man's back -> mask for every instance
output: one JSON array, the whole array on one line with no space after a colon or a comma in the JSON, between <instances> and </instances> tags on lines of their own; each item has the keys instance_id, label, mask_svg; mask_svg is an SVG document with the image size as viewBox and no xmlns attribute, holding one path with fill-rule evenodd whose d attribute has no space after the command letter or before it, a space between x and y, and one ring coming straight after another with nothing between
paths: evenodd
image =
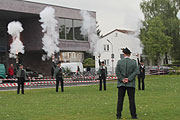
<instances>
[{"instance_id":1,"label":"man's back","mask_svg":"<svg viewBox=\"0 0 180 120\"><path fill-rule=\"evenodd\" d=\"M118 78L118 87L122 86L131 87L135 87L135 77L138 72L138 69L136 61L129 58L125 58L123 59L118 61L116 68L116 74ZM122 81L124 78L128 78L129 82L127 83L123 83Z\"/></svg>"}]
</instances>

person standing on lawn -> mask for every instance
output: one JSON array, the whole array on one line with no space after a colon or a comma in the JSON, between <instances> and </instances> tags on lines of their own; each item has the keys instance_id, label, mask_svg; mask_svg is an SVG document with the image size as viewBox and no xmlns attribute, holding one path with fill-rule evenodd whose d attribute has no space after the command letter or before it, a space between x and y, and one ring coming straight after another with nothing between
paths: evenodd
<instances>
[{"instance_id":1,"label":"person standing on lawn","mask_svg":"<svg viewBox=\"0 0 180 120\"><path fill-rule=\"evenodd\" d=\"M24 94L24 83L26 79L27 81L27 74L25 68L24 70L22 63L21 65L20 63L19 68L17 72L17 75L16 75L18 79L17 84L18 82L17 94L19 94L20 88L21 86L21 93Z\"/></svg>"},{"instance_id":2,"label":"person standing on lawn","mask_svg":"<svg viewBox=\"0 0 180 120\"><path fill-rule=\"evenodd\" d=\"M101 67L100 65L98 73L99 74L100 84L99 91L102 91L102 80L104 84L104 90L106 90L106 84L107 70L107 66L106 68L105 64L103 60L101 63Z\"/></svg>"},{"instance_id":3,"label":"person standing on lawn","mask_svg":"<svg viewBox=\"0 0 180 120\"><path fill-rule=\"evenodd\" d=\"M59 85L59 81L61 81L61 92L64 92L64 78L63 77L64 73L64 69L65 68L61 67L61 62L59 61L56 68L54 72L54 76L56 79L56 92L58 92Z\"/></svg>"},{"instance_id":4,"label":"person standing on lawn","mask_svg":"<svg viewBox=\"0 0 180 120\"><path fill-rule=\"evenodd\" d=\"M138 89L141 90L141 82L142 84L142 90L145 90L145 86L144 82L145 76L145 66L143 61L141 60L140 62L138 57L137 59L139 67L138 81ZM138 54L137 57L139 56Z\"/></svg>"},{"instance_id":5,"label":"person standing on lawn","mask_svg":"<svg viewBox=\"0 0 180 120\"><path fill-rule=\"evenodd\" d=\"M116 74L118 78L118 82L117 86L118 90L118 97L117 108L117 112L116 116L118 120L119 119L121 118L121 113L123 108L123 104L124 98L126 91L127 91L129 99L130 108L130 112L132 117L132 119L137 119L136 109L135 100L135 78L138 73L138 69L137 64L135 60L130 59L131 51L127 48L125 48L121 50L124 54L124 59L118 61L116 67Z\"/></svg>"}]
</instances>

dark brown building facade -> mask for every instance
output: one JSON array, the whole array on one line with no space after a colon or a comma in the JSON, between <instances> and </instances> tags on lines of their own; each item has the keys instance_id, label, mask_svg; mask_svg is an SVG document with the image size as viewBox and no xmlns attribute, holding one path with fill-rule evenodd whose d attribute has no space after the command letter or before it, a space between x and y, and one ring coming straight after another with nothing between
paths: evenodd
<instances>
[{"instance_id":1,"label":"dark brown building facade","mask_svg":"<svg viewBox=\"0 0 180 120\"><path fill-rule=\"evenodd\" d=\"M22 24L24 30L21 34L21 39L25 47L25 54L22 55L22 60L25 67L48 75L50 74L51 61L42 61L41 57L44 53L42 49L42 39L43 35L39 20L40 19L39 14L44 8L48 6L52 6L55 10L56 19L59 21L59 26L60 44L59 46L61 51L58 55L66 62L81 62L84 58L85 53L89 50L89 44L87 38L80 34L80 29L82 25L82 18L80 14L80 9L75 9L64 7L38 3L22 1L14 0L0 0L0 63L4 63L7 69L10 63L15 63L15 60L9 58L9 49L11 40L11 36L8 35L7 30L7 26L9 22L14 21L20 21ZM96 19L96 13L92 11L88 12Z\"/></svg>"}]
</instances>

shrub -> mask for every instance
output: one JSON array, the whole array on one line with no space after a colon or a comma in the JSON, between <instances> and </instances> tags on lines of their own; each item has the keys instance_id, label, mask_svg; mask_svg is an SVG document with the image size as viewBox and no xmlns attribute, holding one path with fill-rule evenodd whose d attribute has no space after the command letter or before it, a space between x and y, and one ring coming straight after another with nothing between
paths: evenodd
<instances>
[{"instance_id":1,"label":"shrub","mask_svg":"<svg viewBox=\"0 0 180 120\"><path fill-rule=\"evenodd\" d=\"M175 72L171 71L167 74L170 75L175 75Z\"/></svg>"},{"instance_id":2,"label":"shrub","mask_svg":"<svg viewBox=\"0 0 180 120\"><path fill-rule=\"evenodd\" d=\"M90 66L91 67L95 67L95 60L92 59L92 58L88 58L84 60L83 63L84 68L85 67Z\"/></svg>"}]
</instances>

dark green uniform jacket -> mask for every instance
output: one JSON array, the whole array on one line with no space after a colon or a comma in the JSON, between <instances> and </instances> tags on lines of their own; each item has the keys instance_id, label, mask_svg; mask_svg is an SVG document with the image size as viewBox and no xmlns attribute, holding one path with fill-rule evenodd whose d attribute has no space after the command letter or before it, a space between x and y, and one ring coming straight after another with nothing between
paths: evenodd
<instances>
[{"instance_id":1,"label":"dark green uniform jacket","mask_svg":"<svg viewBox=\"0 0 180 120\"><path fill-rule=\"evenodd\" d=\"M56 76L58 73L60 68L57 66L55 69L54 74L55 79L56 77ZM61 67L62 71L63 74L65 71L63 67ZM63 76L62 77L63 79Z\"/></svg>"},{"instance_id":2,"label":"dark green uniform jacket","mask_svg":"<svg viewBox=\"0 0 180 120\"><path fill-rule=\"evenodd\" d=\"M135 89L135 78L138 73L138 67L136 61L129 58L125 58L123 59L118 61L116 67L116 75L118 78L118 82L117 87L123 86L128 87L134 87ZM129 82L127 83L123 83L123 81L121 81L125 78L128 78Z\"/></svg>"},{"instance_id":3,"label":"dark green uniform jacket","mask_svg":"<svg viewBox=\"0 0 180 120\"><path fill-rule=\"evenodd\" d=\"M27 79L27 74L25 69L19 69L21 68L19 68L16 75L17 77L23 77L26 81ZM21 75L21 71L23 70L24 71L24 75L22 76Z\"/></svg>"},{"instance_id":4,"label":"dark green uniform jacket","mask_svg":"<svg viewBox=\"0 0 180 120\"><path fill-rule=\"evenodd\" d=\"M100 66L98 71L97 74L101 75L102 74L101 71L103 68L103 66ZM105 77L107 77L107 68L108 67L104 66L105 70Z\"/></svg>"}]
</instances>

